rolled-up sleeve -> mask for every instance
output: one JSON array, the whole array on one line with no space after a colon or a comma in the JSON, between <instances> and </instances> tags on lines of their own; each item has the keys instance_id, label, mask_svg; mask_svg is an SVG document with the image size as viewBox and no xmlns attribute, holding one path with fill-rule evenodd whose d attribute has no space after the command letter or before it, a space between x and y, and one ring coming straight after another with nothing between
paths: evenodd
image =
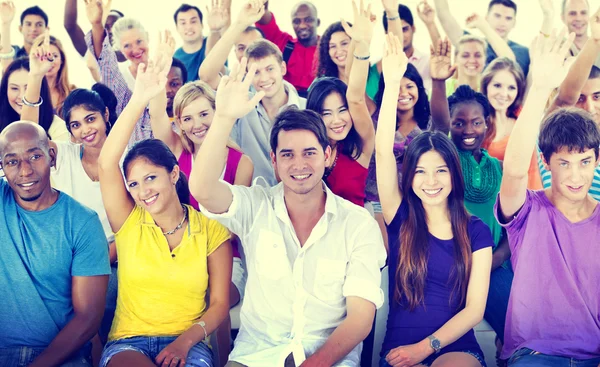
<instances>
[{"instance_id":1,"label":"rolled-up sleeve","mask_svg":"<svg viewBox=\"0 0 600 367\"><path fill-rule=\"evenodd\" d=\"M386 253L381 232L377 223L373 218L368 218L363 225L358 226L353 234L354 244L347 269L345 282L343 288L343 297L354 296L359 297L367 300L371 302L379 309L383 304L384 298L384 294L381 288L381 268L385 266Z\"/></svg>"}]
</instances>

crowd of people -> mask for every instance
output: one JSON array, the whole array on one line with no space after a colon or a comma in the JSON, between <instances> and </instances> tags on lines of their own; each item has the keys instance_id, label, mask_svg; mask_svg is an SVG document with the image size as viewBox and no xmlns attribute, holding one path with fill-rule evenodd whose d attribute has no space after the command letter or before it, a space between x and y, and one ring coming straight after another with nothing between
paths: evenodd
<instances>
[{"instance_id":1,"label":"crowd of people","mask_svg":"<svg viewBox=\"0 0 600 367\"><path fill-rule=\"evenodd\" d=\"M528 48L508 39L517 19L517 4L511 0L490 0L486 16L475 13L462 22L453 17L449 0L422 0L415 11L430 35L431 45L413 45L416 21L410 8L396 0L382 0L382 17L361 0L339 3L353 8L353 19L320 25L317 4L304 0L294 5L290 19L272 13L266 0L242 0L240 13L231 15L231 0L214 0L204 13L195 5L182 4L173 15L182 47L168 30L162 33L151 51L141 15L130 17L110 7L110 0L85 0L87 34L77 22L78 0L65 0L64 26L81 59L67 61L85 63L96 83L88 90L71 83L63 41L50 35L48 15L37 5L21 11L19 27L23 43L17 46L10 29L18 10L11 0L0 3L0 294L0 367L111 367L128 366L303 367L371 365L361 360L362 344L372 331L376 312L388 297L390 309L378 367L449 366L488 367L473 328L485 318L496 333L497 366L599 367L600 359L600 12L586 0L538 0L544 21ZM386 29L383 59L371 60L370 48L375 26ZM239 332L231 334L230 309L241 303ZM389 289L381 288L381 269L388 266ZM278 25L291 20L295 35L282 31ZM558 11L565 26L552 23ZM238 62L227 63L232 50Z\"/></svg>"}]
</instances>

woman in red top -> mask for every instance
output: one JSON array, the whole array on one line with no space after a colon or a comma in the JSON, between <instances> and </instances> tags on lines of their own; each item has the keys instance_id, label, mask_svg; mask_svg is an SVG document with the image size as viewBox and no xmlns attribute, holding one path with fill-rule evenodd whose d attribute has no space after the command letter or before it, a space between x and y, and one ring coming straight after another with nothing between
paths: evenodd
<instances>
[{"instance_id":1,"label":"woman in red top","mask_svg":"<svg viewBox=\"0 0 600 367\"><path fill-rule=\"evenodd\" d=\"M373 27L370 10L355 9L355 21L352 29L343 21L345 30L355 44L354 59L349 78L348 86L338 78L327 77L319 79L310 89L306 107L320 114L327 128L327 132L332 148L331 164L326 169L324 180L333 193L360 206L364 206L366 182L369 164L374 150L375 129L366 103L365 90L369 67L369 46L372 35Z\"/></svg>"}]
</instances>

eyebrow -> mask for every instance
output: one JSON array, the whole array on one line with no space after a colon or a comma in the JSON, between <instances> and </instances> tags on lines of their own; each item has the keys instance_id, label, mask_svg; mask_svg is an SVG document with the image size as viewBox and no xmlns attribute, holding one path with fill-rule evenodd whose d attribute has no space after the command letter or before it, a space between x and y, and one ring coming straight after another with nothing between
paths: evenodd
<instances>
[{"instance_id":1,"label":"eyebrow","mask_svg":"<svg viewBox=\"0 0 600 367\"><path fill-rule=\"evenodd\" d=\"M43 150L39 147L34 147L27 150L26 153L31 153L37 151L41 151L43 154ZM5 154L4 158L8 157L17 156L17 154L15 153L8 153L6 154Z\"/></svg>"},{"instance_id":2,"label":"eyebrow","mask_svg":"<svg viewBox=\"0 0 600 367\"><path fill-rule=\"evenodd\" d=\"M441 165L436 167L437 168L442 168L446 167L446 168L449 166L445 165ZM417 165L416 167L419 168L425 168L425 167Z\"/></svg>"},{"instance_id":3,"label":"eyebrow","mask_svg":"<svg viewBox=\"0 0 600 367\"><path fill-rule=\"evenodd\" d=\"M313 151L317 151L317 148L315 147L311 147L303 149L303 152ZM293 152L293 149L281 149L279 153L288 153Z\"/></svg>"}]
</instances>

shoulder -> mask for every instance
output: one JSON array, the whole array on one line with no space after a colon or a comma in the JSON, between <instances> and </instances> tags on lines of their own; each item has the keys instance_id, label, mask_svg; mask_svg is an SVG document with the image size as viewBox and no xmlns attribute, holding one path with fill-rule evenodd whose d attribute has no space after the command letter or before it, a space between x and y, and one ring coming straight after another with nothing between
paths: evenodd
<instances>
[{"instance_id":1,"label":"shoulder","mask_svg":"<svg viewBox=\"0 0 600 367\"><path fill-rule=\"evenodd\" d=\"M82 225L86 225L89 220L94 218L98 218L97 213L93 210L82 204L67 194L60 192L59 197L55 205L57 205L65 214L70 220L68 221L75 223L79 223Z\"/></svg>"},{"instance_id":2,"label":"shoulder","mask_svg":"<svg viewBox=\"0 0 600 367\"><path fill-rule=\"evenodd\" d=\"M473 252L480 249L487 247L493 247L494 245L493 239L490 228L482 220L475 216L471 216L468 226L468 230L469 238L471 242L471 248Z\"/></svg>"}]
</instances>

